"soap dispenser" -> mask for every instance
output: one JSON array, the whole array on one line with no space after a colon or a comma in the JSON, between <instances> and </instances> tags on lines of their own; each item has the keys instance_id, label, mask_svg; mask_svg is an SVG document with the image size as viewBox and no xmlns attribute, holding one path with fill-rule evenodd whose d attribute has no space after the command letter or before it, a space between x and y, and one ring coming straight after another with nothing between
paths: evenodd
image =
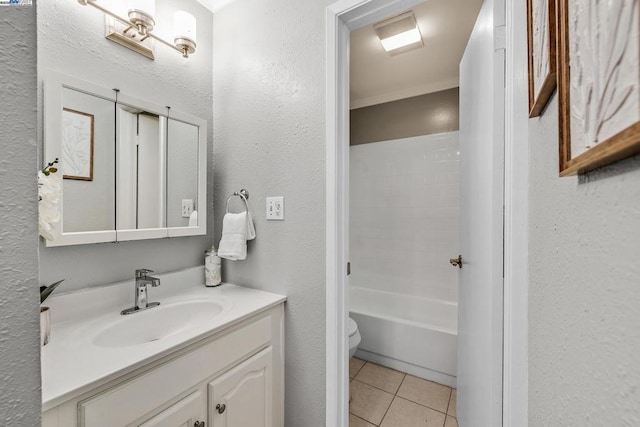
<instances>
[{"instance_id":1,"label":"soap dispenser","mask_svg":"<svg viewBox=\"0 0 640 427\"><path fill-rule=\"evenodd\" d=\"M215 287L221 285L221 258L217 254L217 250L215 247L211 247L211 249L205 251L205 286L210 287Z\"/></svg>"}]
</instances>

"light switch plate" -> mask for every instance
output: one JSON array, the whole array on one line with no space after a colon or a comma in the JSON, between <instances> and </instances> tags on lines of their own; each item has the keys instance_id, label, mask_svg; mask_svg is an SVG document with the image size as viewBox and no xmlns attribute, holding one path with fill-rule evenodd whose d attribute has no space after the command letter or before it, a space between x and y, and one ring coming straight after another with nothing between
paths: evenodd
<instances>
[{"instance_id":1,"label":"light switch plate","mask_svg":"<svg viewBox=\"0 0 640 427\"><path fill-rule=\"evenodd\" d=\"M275 197L266 197L266 220L284 220L284 196L279 196Z\"/></svg>"}]
</instances>

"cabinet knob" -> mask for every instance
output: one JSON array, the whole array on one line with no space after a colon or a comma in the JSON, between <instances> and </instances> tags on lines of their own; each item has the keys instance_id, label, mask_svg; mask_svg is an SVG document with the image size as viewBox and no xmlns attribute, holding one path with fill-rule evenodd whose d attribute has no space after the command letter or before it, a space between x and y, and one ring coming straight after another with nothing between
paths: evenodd
<instances>
[{"instance_id":1,"label":"cabinet knob","mask_svg":"<svg viewBox=\"0 0 640 427\"><path fill-rule=\"evenodd\" d=\"M226 405L224 404L217 404L216 407L217 412L220 414L224 413L226 409Z\"/></svg>"},{"instance_id":2,"label":"cabinet knob","mask_svg":"<svg viewBox=\"0 0 640 427\"><path fill-rule=\"evenodd\" d=\"M197 421L194 423L194 427L205 427L205 422L203 421Z\"/></svg>"}]
</instances>

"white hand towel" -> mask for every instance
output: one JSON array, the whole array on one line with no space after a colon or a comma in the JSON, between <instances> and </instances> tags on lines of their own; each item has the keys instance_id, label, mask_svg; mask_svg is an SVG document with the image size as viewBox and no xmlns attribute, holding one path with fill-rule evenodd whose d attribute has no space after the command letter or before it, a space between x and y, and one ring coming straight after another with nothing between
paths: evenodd
<instances>
[{"instance_id":1,"label":"white hand towel","mask_svg":"<svg viewBox=\"0 0 640 427\"><path fill-rule=\"evenodd\" d=\"M247 240L254 240L256 237L256 233L254 223L251 214L247 210L247 218L248 222L247 225L248 229L247 232Z\"/></svg>"},{"instance_id":2,"label":"white hand towel","mask_svg":"<svg viewBox=\"0 0 640 427\"><path fill-rule=\"evenodd\" d=\"M238 214L226 213L223 219L223 226L222 237L219 245L218 256L230 260L242 260L246 259L247 251L247 240L255 238L255 228L248 212L236 213Z\"/></svg>"},{"instance_id":3,"label":"white hand towel","mask_svg":"<svg viewBox=\"0 0 640 427\"><path fill-rule=\"evenodd\" d=\"M198 215L197 210L194 210L190 216L188 222L188 226L190 227L194 227L198 225Z\"/></svg>"}]
</instances>

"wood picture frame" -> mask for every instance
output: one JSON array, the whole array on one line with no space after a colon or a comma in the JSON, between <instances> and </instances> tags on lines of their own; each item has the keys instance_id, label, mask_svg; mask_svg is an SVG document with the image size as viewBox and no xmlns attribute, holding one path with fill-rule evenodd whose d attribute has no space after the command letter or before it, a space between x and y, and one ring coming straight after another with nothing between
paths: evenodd
<instances>
[{"instance_id":1,"label":"wood picture frame","mask_svg":"<svg viewBox=\"0 0 640 427\"><path fill-rule=\"evenodd\" d=\"M94 133L94 115L64 107L62 117L62 162L63 178L76 180L93 181Z\"/></svg>"},{"instance_id":2,"label":"wood picture frame","mask_svg":"<svg viewBox=\"0 0 640 427\"><path fill-rule=\"evenodd\" d=\"M581 174L636 154L640 152L640 54L639 50L640 0L622 1L603 6L594 0L558 0L559 23L558 44L559 140L560 176ZM593 64L594 57L598 62Z\"/></svg>"},{"instance_id":3,"label":"wood picture frame","mask_svg":"<svg viewBox=\"0 0 640 427\"><path fill-rule=\"evenodd\" d=\"M527 0L527 15L529 90L529 118L539 116L545 108L557 85L557 69L556 40L557 25L556 18L556 0Z\"/></svg>"}]
</instances>

